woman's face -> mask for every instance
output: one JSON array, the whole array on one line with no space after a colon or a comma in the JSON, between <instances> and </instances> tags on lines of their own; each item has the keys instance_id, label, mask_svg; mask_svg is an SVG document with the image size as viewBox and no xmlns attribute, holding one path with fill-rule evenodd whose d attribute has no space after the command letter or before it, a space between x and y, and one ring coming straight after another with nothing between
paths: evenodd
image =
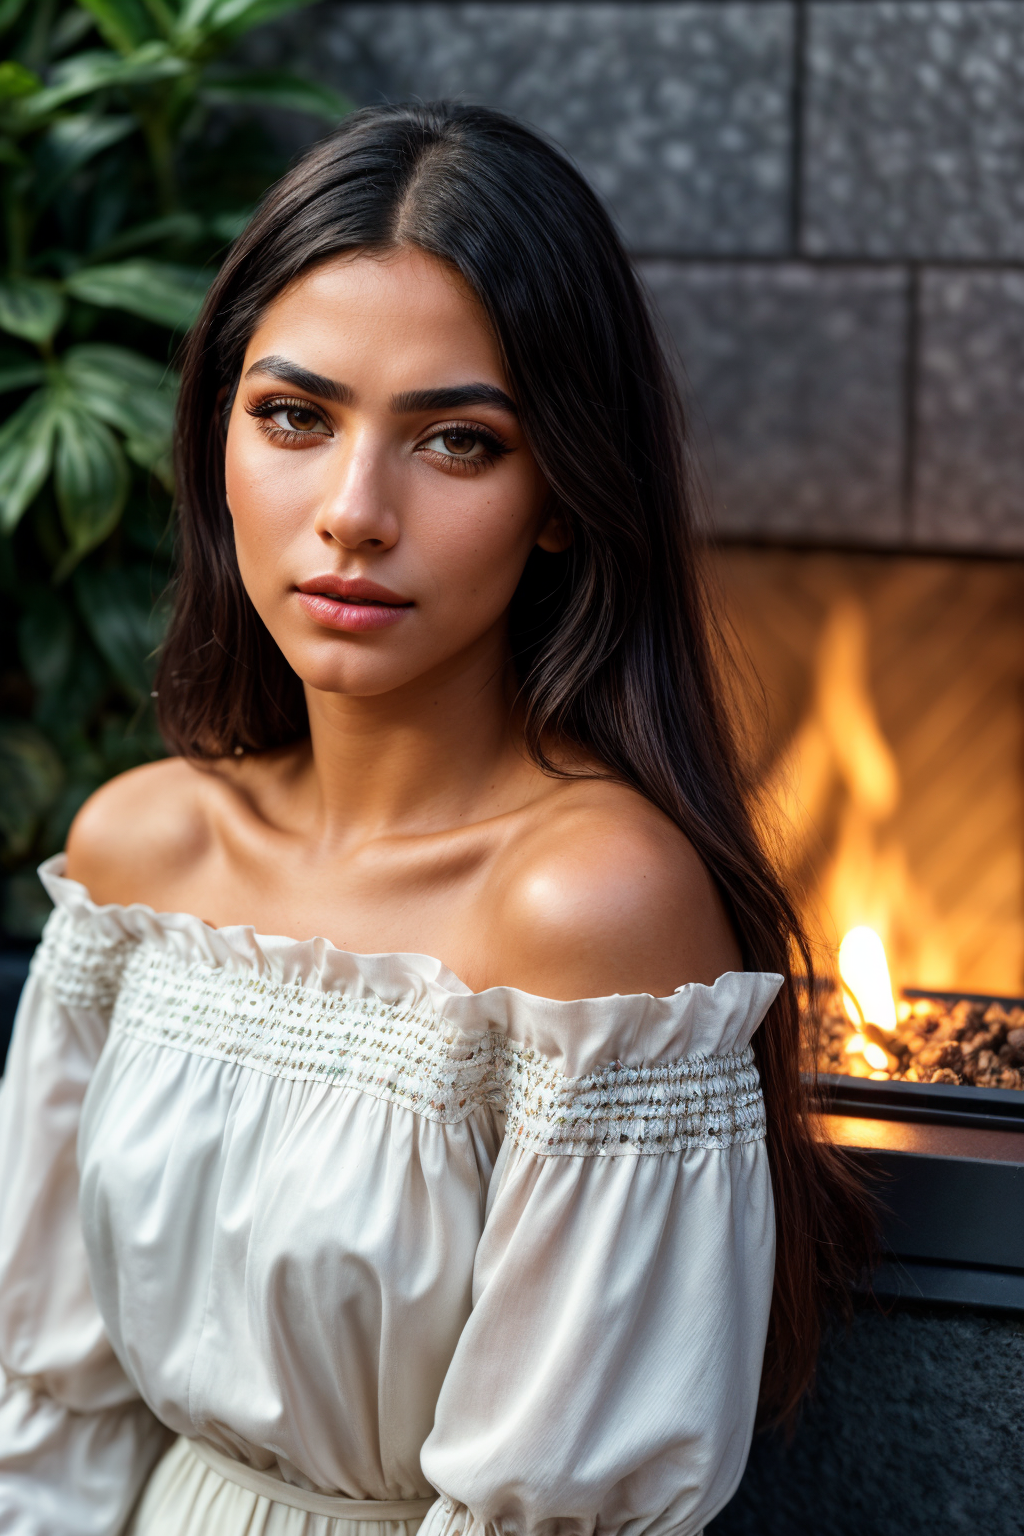
<instances>
[{"instance_id":1,"label":"woman's face","mask_svg":"<svg viewBox=\"0 0 1024 1536\"><path fill-rule=\"evenodd\" d=\"M300 278L270 305L248 346L226 436L226 486L242 580L261 618L298 675L313 689L364 696L386 692L462 657L501 649L509 604L532 546L560 549L566 541L547 517L548 488L524 439L491 332L478 302L455 272L416 249L392 253L334 258Z\"/></svg>"}]
</instances>

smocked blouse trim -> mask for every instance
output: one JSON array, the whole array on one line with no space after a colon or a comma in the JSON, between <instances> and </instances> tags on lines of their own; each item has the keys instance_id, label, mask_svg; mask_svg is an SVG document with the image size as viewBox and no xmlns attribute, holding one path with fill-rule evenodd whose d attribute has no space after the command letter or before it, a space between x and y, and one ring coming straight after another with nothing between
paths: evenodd
<instances>
[{"instance_id":1,"label":"smocked blouse trim","mask_svg":"<svg viewBox=\"0 0 1024 1536\"><path fill-rule=\"evenodd\" d=\"M506 1114L506 1136L526 1149L546 1153L659 1152L757 1141L764 1136L764 1107L749 1038L777 991L781 977L731 972L710 987L692 984L661 1000L645 995L561 1003L500 987L475 995L436 961L424 956L354 956L321 940L258 939L251 928L214 929L187 914L158 915L143 906L98 908L78 884L64 879L52 859L40 872L57 905L32 968L58 1001L111 1014L111 1034L243 1066L273 1077L322 1082L403 1106L429 1120L454 1125L484 1106ZM619 1042L641 1018L645 1056L631 1061ZM538 1048L552 1019L562 1024L551 1052ZM605 1038L620 1049L601 1051Z\"/></svg>"},{"instance_id":2,"label":"smocked blouse trim","mask_svg":"<svg viewBox=\"0 0 1024 1536\"><path fill-rule=\"evenodd\" d=\"M504 1111L509 1138L533 1151L601 1153L613 1148L658 1151L731 1144L762 1137L765 1113L751 1050L710 1056L699 1053L673 1062L633 1069L612 1062L580 1078L567 1078L548 1059L494 1030L468 1037L423 1006L409 1008L253 978L229 977L195 965L182 972L165 956L138 951L128 959L111 1031L249 1067L268 1075L352 1088L444 1124L459 1123L484 1106Z\"/></svg>"}]
</instances>

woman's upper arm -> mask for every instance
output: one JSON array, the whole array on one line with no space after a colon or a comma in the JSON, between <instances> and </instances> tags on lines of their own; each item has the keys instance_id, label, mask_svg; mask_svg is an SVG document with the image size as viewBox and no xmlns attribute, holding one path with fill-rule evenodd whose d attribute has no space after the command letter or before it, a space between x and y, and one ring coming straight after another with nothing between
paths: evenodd
<instances>
[{"instance_id":1,"label":"woman's upper arm","mask_svg":"<svg viewBox=\"0 0 1024 1536\"><path fill-rule=\"evenodd\" d=\"M490 984L513 986L538 995L563 999L641 993L664 997L686 982L712 983L725 972L742 968L740 951L718 890L690 842L673 823L633 792L614 787L588 804L586 799L531 837L509 856L496 903L489 955Z\"/></svg>"},{"instance_id":2,"label":"woman's upper arm","mask_svg":"<svg viewBox=\"0 0 1024 1536\"><path fill-rule=\"evenodd\" d=\"M555 1528L577 1535L694 1536L730 1497L742 1473L755 1416L773 1280L774 1220L761 1091L749 1041L782 978L742 973L661 998L620 996L561 1003L500 989L461 1006L484 1008L504 1037L505 1142L494 1173L474 1274L473 1307L443 1385L421 1465L442 1497L421 1536L493 1536L494 1531L536 1536Z\"/></svg>"},{"instance_id":3,"label":"woman's upper arm","mask_svg":"<svg viewBox=\"0 0 1024 1536\"><path fill-rule=\"evenodd\" d=\"M93 1296L80 1218L77 1143L82 1105L107 1034L112 1006L132 942L116 914L97 913L79 889L57 879L59 899L68 901L51 915L20 1002L0 1098L0 1530L43 1536L57 1530L72 1536L122 1528L147 1473L165 1445L166 1433L139 1399L113 1352Z\"/></svg>"}]
</instances>

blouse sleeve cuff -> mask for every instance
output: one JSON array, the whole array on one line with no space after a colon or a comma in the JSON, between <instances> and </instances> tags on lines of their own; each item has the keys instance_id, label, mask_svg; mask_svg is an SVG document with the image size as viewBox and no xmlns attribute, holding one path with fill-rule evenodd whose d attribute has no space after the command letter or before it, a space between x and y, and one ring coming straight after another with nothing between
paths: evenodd
<instances>
[{"instance_id":1,"label":"blouse sleeve cuff","mask_svg":"<svg viewBox=\"0 0 1024 1536\"><path fill-rule=\"evenodd\" d=\"M524 1516L492 1519L486 1519L476 1515L465 1505L457 1502L441 1494L429 1511L416 1536L531 1536L531 1529L535 1536L545 1536L556 1527L560 1536L594 1536L597 1529L597 1517L560 1517L534 1522Z\"/></svg>"},{"instance_id":2,"label":"blouse sleeve cuff","mask_svg":"<svg viewBox=\"0 0 1024 1536\"><path fill-rule=\"evenodd\" d=\"M529 1522L496 1520L488 1521L476 1517L466 1506L441 1495L432 1506L419 1528L417 1536L530 1536ZM689 1521L679 1522L678 1516L668 1513L663 1517L648 1521L633 1520L620 1527L617 1536L705 1536L704 1527L698 1528ZM599 1528L597 1519L559 1517L542 1523L544 1534L556 1527L560 1536L596 1536L600 1529L603 1536L610 1536L605 1528Z\"/></svg>"},{"instance_id":3,"label":"blouse sleeve cuff","mask_svg":"<svg viewBox=\"0 0 1024 1536\"><path fill-rule=\"evenodd\" d=\"M492 1525L489 1531L486 1522L476 1520L467 1507L442 1494L437 1498L424 1519L416 1536L486 1536L496 1536L497 1528Z\"/></svg>"},{"instance_id":4,"label":"blouse sleeve cuff","mask_svg":"<svg viewBox=\"0 0 1024 1536\"><path fill-rule=\"evenodd\" d=\"M141 1403L94 1413L79 1413L65 1407L25 1383L8 1382L0 1395L0 1530L7 1536L118 1536L126 1524L146 1478L171 1439L170 1434Z\"/></svg>"}]
</instances>

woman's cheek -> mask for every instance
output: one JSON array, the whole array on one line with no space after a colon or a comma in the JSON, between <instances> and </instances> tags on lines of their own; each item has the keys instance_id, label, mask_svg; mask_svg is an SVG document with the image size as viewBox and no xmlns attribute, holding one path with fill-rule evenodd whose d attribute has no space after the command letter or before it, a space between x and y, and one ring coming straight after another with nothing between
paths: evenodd
<instances>
[{"instance_id":1,"label":"woman's cheek","mask_svg":"<svg viewBox=\"0 0 1024 1536\"><path fill-rule=\"evenodd\" d=\"M437 591L474 608L492 606L497 601L510 601L535 538L539 507L537 489L532 477L509 475L500 486L467 487L456 492L421 498L417 517L406 525L406 537L413 532L413 520L423 561L433 572Z\"/></svg>"},{"instance_id":2,"label":"woman's cheek","mask_svg":"<svg viewBox=\"0 0 1024 1536\"><path fill-rule=\"evenodd\" d=\"M310 476L300 473L289 473L279 453L260 463L257 457L232 464L230 458L226 464L226 488L228 505L234 524L236 549L241 564L243 557L263 561L284 553L294 540L312 525L316 510L314 488L306 483Z\"/></svg>"}]
</instances>

